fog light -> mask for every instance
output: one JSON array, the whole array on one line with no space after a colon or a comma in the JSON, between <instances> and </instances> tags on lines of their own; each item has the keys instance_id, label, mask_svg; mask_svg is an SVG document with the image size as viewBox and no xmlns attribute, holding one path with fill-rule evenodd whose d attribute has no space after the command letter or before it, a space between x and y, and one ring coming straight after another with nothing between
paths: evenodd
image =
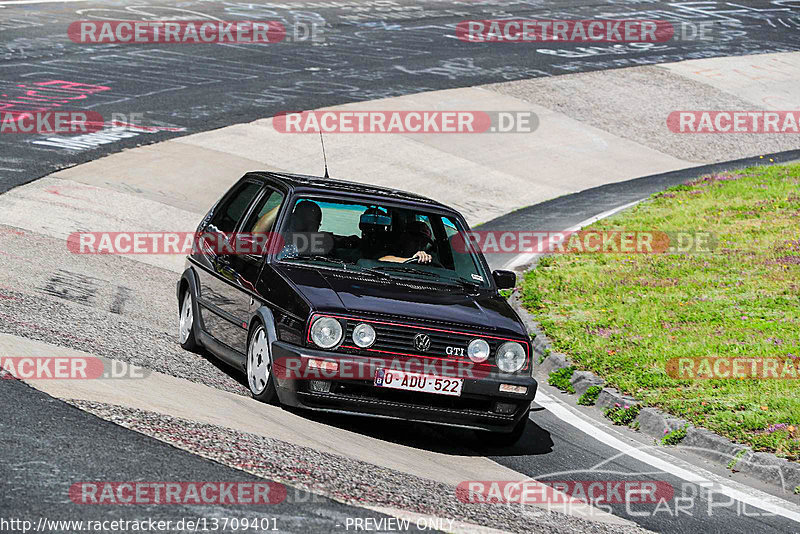
<instances>
[{"instance_id":1,"label":"fog light","mask_svg":"<svg viewBox=\"0 0 800 534\"><path fill-rule=\"evenodd\" d=\"M376 333L373 327L365 323L359 323L354 329L352 335L352 339L357 346L361 348L367 348L374 344L376 337Z\"/></svg>"},{"instance_id":2,"label":"fog light","mask_svg":"<svg viewBox=\"0 0 800 534\"><path fill-rule=\"evenodd\" d=\"M320 369L326 371L334 372L338 371L338 362L325 360L309 359L307 363L307 369Z\"/></svg>"},{"instance_id":3,"label":"fog light","mask_svg":"<svg viewBox=\"0 0 800 534\"><path fill-rule=\"evenodd\" d=\"M508 393L525 394L527 393L527 386L520 386L508 384L501 384L499 387L499 391Z\"/></svg>"},{"instance_id":4,"label":"fog light","mask_svg":"<svg viewBox=\"0 0 800 534\"><path fill-rule=\"evenodd\" d=\"M315 380L310 380L310 388L313 392L322 393L329 393L331 388L331 382L327 381Z\"/></svg>"},{"instance_id":5,"label":"fog light","mask_svg":"<svg viewBox=\"0 0 800 534\"><path fill-rule=\"evenodd\" d=\"M513 414L516 409L516 405L515 404L500 402L496 402L495 405L494 410L496 413L508 415L509 414Z\"/></svg>"}]
</instances>

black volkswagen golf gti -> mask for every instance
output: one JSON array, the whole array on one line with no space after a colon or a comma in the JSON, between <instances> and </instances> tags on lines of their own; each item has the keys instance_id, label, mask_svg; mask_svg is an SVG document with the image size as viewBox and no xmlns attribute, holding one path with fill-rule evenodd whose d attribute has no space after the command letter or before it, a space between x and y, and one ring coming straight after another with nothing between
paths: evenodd
<instances>
[{"instance_id":1,"label":"black volkswagen golf gti","mask_svg":"<svg viewBox=\"0 0 800 534\"><path fill-rule=\"evenodd\" d=\"M484 257L470 241L466 223L460 213L428 198L392 189L330 179L270 172L251 172L239 180L206 215L197 230L195 244L177 287L180 318L179 336L182 347L191 351L202 347L245 373L254 399L299 408L450 425L479 430L492 442L513 443L523 434L536 388L529 337L521 320L498 291L516 285L513 271L490 271Z\"/></svg>"}]
</instances>

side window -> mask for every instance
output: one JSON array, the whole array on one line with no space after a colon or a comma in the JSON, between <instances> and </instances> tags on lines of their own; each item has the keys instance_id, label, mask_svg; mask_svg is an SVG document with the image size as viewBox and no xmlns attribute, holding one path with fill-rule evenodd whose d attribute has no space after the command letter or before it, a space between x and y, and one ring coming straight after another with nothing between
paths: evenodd
<instances>
[{"instance_id":1,"label":"side window","mask_svg":"<svg viewBox=\"0 0 800 534\"><path fill-rule=\"evenodd\" d=\"M272 190L268 190L256 206L247 222L242 226L242 231L248 233L266 233L273 230L284 197L282 193Z\"/></svg>"},{"instance_id":2,"label":"side window","mask_svg":"<svg viewBox=\"0 0 800 534\"><path fill-rule=\"evenodd\" d=\"M237 224L260 189L261 185L255 182L244 182L233 193L218 209L210 222L208 230L213 232L232 233L235 229Z\"/></svg>"},{"instance_id":3,"label":"side window","mask_svg":"<svg viewBox=\"0 0 800 534\"><path fill-rule=\"evenodd\" d=\"M442 222L447 236L450 241L450 246L446 247L452 256L452 264L455 271L459 273L470 273L474 271L475 267L474 261L468 251L464 250L464 246L453 246L453 240L463 241L466 236L457 237L458 232L457 225L447 217L442 217Z\"/></svg>"}]
</instances>

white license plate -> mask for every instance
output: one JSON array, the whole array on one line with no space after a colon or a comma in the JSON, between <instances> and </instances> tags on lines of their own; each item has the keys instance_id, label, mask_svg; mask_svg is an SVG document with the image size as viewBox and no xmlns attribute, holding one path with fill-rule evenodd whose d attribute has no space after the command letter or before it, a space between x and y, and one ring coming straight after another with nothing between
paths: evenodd
<instances>
[{"instance_id":1,"label":"white license plate","mask_svg":"<svg viewBox=\"0 0 800 534\"><path fill-rule=\"evenodd\" d=\"M377 369L374 381L375 387L383 387L402 390L426 392L436 394L455 396L460 396L463 384L463 379L457 378L445 378L432 375L387 369Z\"/></svg>"}]
</instances>

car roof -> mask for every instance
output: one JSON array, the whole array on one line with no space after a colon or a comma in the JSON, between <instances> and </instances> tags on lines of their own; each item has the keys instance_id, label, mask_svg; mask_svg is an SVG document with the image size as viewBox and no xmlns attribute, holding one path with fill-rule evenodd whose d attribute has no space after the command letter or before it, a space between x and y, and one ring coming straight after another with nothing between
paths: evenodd
<instances>
[{"instance_id":1,"label":"car roof","mask_svg":"<svg viewBox=\"0 0 800 534\"><path fill-rule=\"evenodd\" d=\"M299 192L334 192L353 197L379 197L419 204L423 204L450 211L456 211L451 208L432 199L417 194L396 189L349 181L307 175L266 171L255 171L248 174L279 182L289 188Z\"/></svg>"}]
</instances>

